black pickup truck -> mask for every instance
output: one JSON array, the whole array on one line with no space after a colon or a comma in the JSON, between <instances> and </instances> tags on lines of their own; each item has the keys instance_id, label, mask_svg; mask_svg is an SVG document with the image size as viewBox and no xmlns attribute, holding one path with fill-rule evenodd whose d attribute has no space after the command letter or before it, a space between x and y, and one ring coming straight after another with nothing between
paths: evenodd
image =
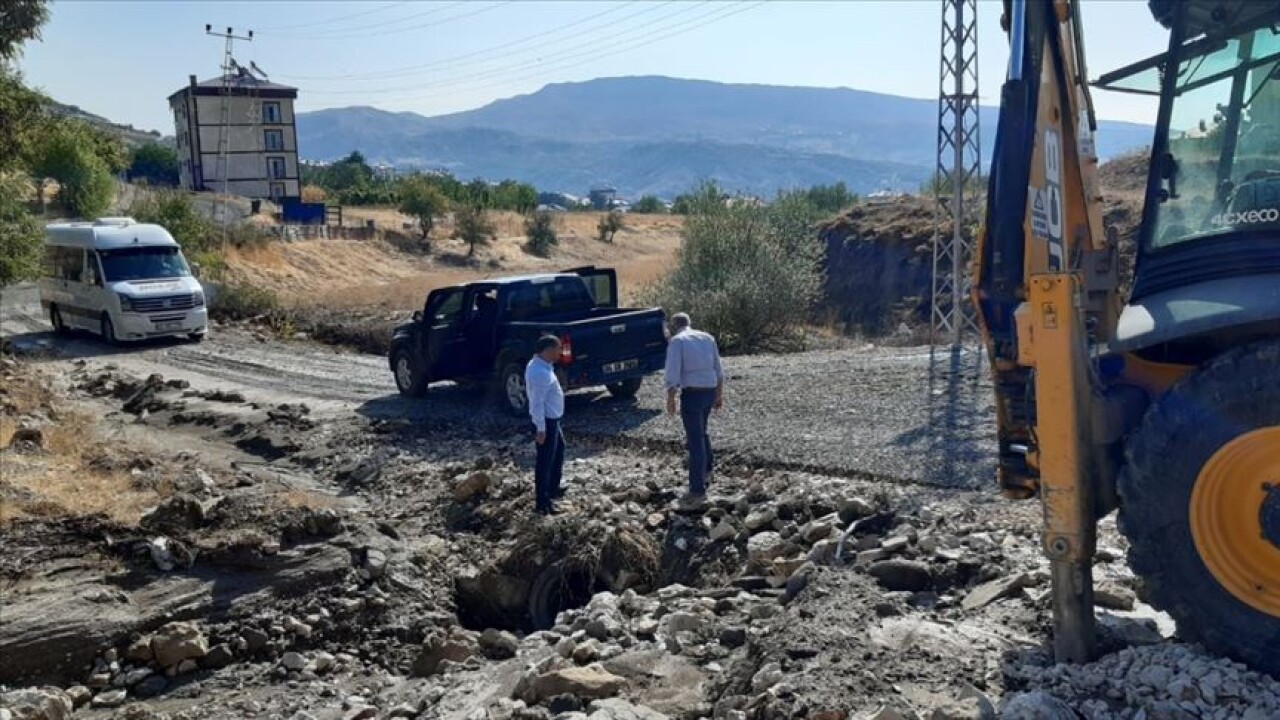
<instances>
[{"instance_id":1,"label":"black pickup truck","mask_svg":"<svg viewBox=\"0 0 1280 720\"><path fill-rule=\"evenodd\" d=\"M588 267L557 273L495 279L433 290L427 297L424 309L414 313L413 321L395 328L388 359L399 391L406 396L422 396L431 382L449 380L495 386L501 403L516 415L526 413L524 371L537 337L548 333L560 337L563 347L556 371L565 390L603 385L614 397L634 397L645 375L660 369L665 361L666 338L664 313L660 308L634 309L618 308L616 273L611 269Z\"/></svg>"}]
</instances>

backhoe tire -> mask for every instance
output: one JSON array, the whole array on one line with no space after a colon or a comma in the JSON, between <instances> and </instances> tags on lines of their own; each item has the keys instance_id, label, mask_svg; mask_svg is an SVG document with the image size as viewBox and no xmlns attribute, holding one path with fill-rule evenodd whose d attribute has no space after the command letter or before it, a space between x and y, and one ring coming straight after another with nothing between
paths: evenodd
<instances>
[{"instance_id":1,"label":"backhoe tire","mask_svg":"<svg viewBox=\"0 0 1280 720\"><path fill-rule=\"evenodd\" d=\"M1280 342L1270 341L1229 351L1182 379L1148 410L1139 429L1129 438L1126 465L1119 482L1120 527L1130 542L1130 568L1144 581L1147 600L1176 619L1181 637L1280 678L1280 564L1280 457Z\"/></svg>"}]
</instances>

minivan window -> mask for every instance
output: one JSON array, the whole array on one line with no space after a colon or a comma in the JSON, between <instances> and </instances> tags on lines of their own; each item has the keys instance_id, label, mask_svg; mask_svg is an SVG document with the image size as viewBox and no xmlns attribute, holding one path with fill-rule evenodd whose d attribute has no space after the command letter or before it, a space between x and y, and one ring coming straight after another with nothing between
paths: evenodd
<instances>
[{"instance_id":1,"label":"minivan window","mask_svg":"<svg viewBox=\"0 0 1280 720\"><path fill-rule=\"evenodd\" d=\"M78 248L74 248L50 245L46 247L43 268L43 274L50 278L73 282L80 282L84 265L84 251Z\"/></svg>"},{"instance_id":2,"label":"minivan window","mask_svg":"<svg viewBox=\"0 0 1280 720\"><path fill-rule=\"evenodd\" d=\"M136 247L99 251L105 277L108 282L186 277L190 275L189 268L178 247Z\"/></svg>"}]
</instances>

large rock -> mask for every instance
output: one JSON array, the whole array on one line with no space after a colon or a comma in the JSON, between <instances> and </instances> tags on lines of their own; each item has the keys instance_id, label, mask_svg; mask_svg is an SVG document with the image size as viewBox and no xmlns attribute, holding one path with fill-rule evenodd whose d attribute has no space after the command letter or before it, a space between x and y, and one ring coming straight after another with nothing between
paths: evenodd
<instances>
[{"instance_id":1,"label":"large rock","mask_svg":"<svg viewBox=\"0 0 1280 720\"><path fill-rule=\"evenodd\" d=\"M207 640L195 624L184 622L173 622L164 626L152 636L151 644L156 663L163 668L175 666L188 659L196 660L205 656L208 652Z\"/></svg>"},{"instance_id":2,"label":"large rock","mask_svg":"<svg viewBox=\"0 0 1280 720\"><path fill-rule=\"evenodd\" d=\"M898 559L891 559L873 563L868 570L869 574L876 578L882 586L891 591L919 591L927 589L932 585L932 576L930 568L927 564L917 561Z\"/></svg>"},{"instance_id":3,"label":"large rock","mask_svg":"<svg viewBox=\"0 0 1280 720\"><path fill-rule=\"evenodd\" d=\"M455 627L446 632L438 631L428 636L412 666L413 673L418 676L429 676L437 673L443 661L462 662L476 655L479 651L479 645L475 633Z\"/></svg>"},{"instance_id":4,"label":"large rock","mask_svg":"<svg viewBox=\"0 0 1280 720\"><path fill-rule=\"evenodd\" d=\"M52 687L17 690L0 695L0 708L8 709L16 720L67 720L72 717L74 705L69 696L60 689Z\"/></svg>"},{"instance_id":5,"label":"large rock","mask_svg":"<svg viewBox=\"0 0 1280 720\"><path fill-rule=\"evenodd\" d=\"M512 633L491 628L484 630L479 639L479 644L486 656L492 659L506 659L516 656L519 644L517 639Z\"/></svg>"},{"instance_id":6,"label":"large rock","mask_svg":"<svg viewBox=\"0 0 1280 720\"><path fill-rule=\"evenodd\" d=\"M1042 691L1037 691L1007 696L1001 704L1000 713L1001 720L1077 720L1078 716L1066 703Z\"/></svg>"},{"instance_id":7,"label":"large rock","mask_svg":"<svg viewBox=\"0 0 1280 720\"><path fill-rule=\"evenodd\" d=\"M455 501L462 503L470 501L487 492L491 484L491 478L489 474L483 471L477 471L468 475L456 484L453 491Z\"/></svg>"},{"instance_id":8,"label":"large rock","mask_svg":"<svg viewBox=\"0 0 1280 720\"><path fill-rule=\"evenodd\" d=\"M588 708L590 711L589 720L667 720L668 716L647 707L634 705L621 699L612 698L593 701Z\"/></svg>"},{"instance_id":9,"label":"large rock","mask_svg":"<svg viewBox=\"0 0 1280 720\"><path fill-rule=\"evenodd\" d=\"M779 533L771 531L756 533L748 541L748 561L757 567L764 567L775 558L785 554L791 545L781 537Z\"/></svg>"},{"instance_id":10,"label":"large rock","mask_svg":"<svg viewBox=\"0 0 1280 720\"><path fill-rule=\"evenodd\" d=\"M205 521L205 508L194 495L182 493L171 496L164 500L154 509L141 518L140 525L145 529L173 534L181 534L185 531L200 527Z\"/></svg>"},{"instance_id":11,"label":"large rock","mask_svg":"<svg viewBox=\"0 0 1280 720\"><path fill-rule=\"evenodd\" d=\"M603 699L617 695L627 683L623 678L608 672L598 665L590 665L583 667L570 667L544 673L535 678L531 685L531 701L535 702L560 695L568 694L585 699Z\"/></svg>"},{"instance_id":12,"label":"large rock","mask_svg":"<svg viewBox=\"0 0 1280 720\"><path fill-rule=\"evenodd\" d=\"M968 594L961 603L966 610L975 610L986 606L999 599L1010 597L1022 589L1032 584L1032 576L1028 573L1021 573L1016 575L993 580L977 587Z\"/></svg>"}]
</instances>

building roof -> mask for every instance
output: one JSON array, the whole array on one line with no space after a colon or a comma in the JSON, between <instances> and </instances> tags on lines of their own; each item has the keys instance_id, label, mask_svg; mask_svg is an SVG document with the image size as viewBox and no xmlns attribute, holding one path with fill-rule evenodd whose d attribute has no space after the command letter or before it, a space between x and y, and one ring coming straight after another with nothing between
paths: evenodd
<instances>
[{"instance_id":1,"label":"building roof","mask_svg":"<svg viewBox=\"0 0 1280 720\"><path fill-rule=\"evenodd\" d=\"M244 95L255 94L261 97L274 98L297 98L298 88L268 81L247 73L235 73L216 77L196 83L191 83L170 95L170 100L179 95L192 92L197 95L205 96L221 94L224 86L224 79L232 95Z\"/></svg>"}]
</instances>

